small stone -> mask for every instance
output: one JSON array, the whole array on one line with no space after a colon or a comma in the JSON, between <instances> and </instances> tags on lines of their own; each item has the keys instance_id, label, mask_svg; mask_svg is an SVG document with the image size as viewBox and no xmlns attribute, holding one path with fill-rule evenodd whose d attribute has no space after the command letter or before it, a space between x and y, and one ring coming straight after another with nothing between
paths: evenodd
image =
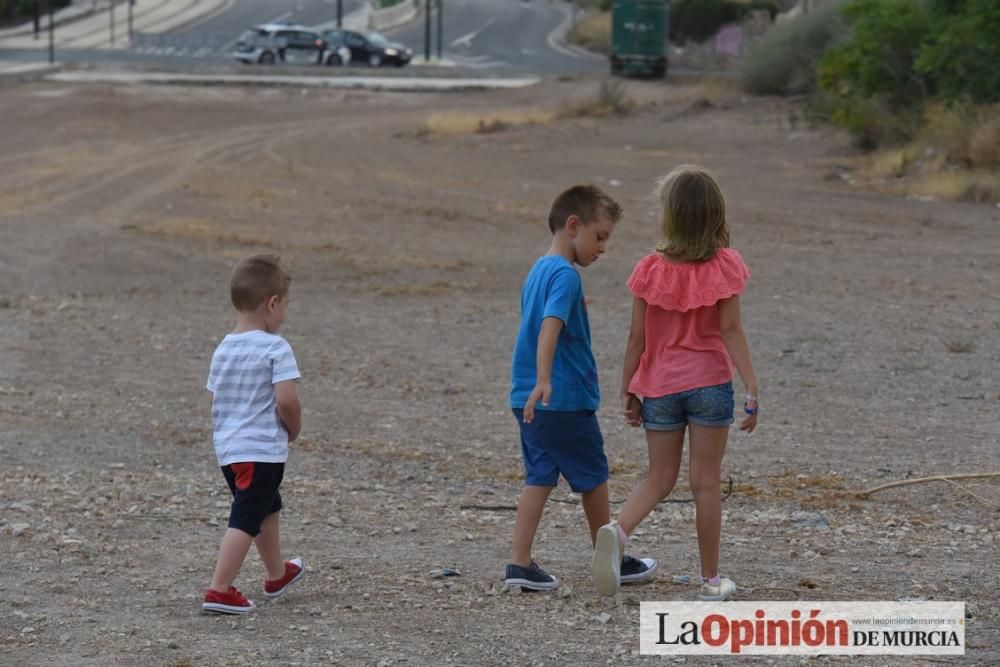
<instances>
[{"instance_id":1,"label":"small stone","mask_svg":"<svg viewBox=\"0 0 1000 667\"><path fill-rule=\"evenodd\" d=\"M30 529L30 524L26 523L15 523L10 526L10 531L13 536L19 536L23 534Z\"/></svg>"},{"instance_id":2,"label":"small stone","mask_svg":"<svg viewBox=\"0 0 1000 667\"><path fill-rule=\"evenodd\" d=\"M603 624L607 624L611 619L611 615L607 612L603 612L595 617L597 621Z\"/></svg>"}]
</instances>

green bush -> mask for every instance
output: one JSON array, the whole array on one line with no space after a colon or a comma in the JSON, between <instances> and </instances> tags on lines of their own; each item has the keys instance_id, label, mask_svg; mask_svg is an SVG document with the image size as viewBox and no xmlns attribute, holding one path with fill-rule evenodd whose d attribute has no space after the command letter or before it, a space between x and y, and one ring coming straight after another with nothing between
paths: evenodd
<instances>
[{"instance_id":1,"label":"green bush","mask_svg":"<svg viewBox=\"0 0 1000 667\"><path fill-rule=\"evenodd\" d=\"M949 101L967 98L980 103L1000 102L1000 3L996 0L936 0L931 4L936 28L921 50L916 62L916 68L921 74L934 78L939 96Z\"/></svg>"},{"instance_id":2,"label":"green bush","mask_svg":"<svg viewBox=\"0 0 1000 667\"><path fill-rule=\"evenodd\" d=\"M915 65L921 47L934 31L932 16L924 10L925 3L918 0L852 0L843 6L843 12L851 27L852 35L849 42L828 52L820 62L819 77L823 88L846 98L857 96L867 98L876 95L885 96L891 110L922 102L932 91L933 82L916 70Z\"/></svg>"},{"instance_id":3,"label":"green bush","mask_svg":"<svg viewBox=\"0 0 1000 667\"><path fill-rule=\"evenodd\" d=\"M831 3L820 7L816 10L774 27L759 41L752 46L741 66L740 73L744 88L752 94L764 94L787 95L813 93L817 88L817 66L823 55L830 48L845 41L848 35L847 25L836 3Z\"/></svg>"},{"instance_id":4,"label":"green bush","mask_svg":"<svg viewBox=\"0 0 1000 667\"><path fill-rule=\"evenodd\" d=\"M749 2L742 2L735 0L675 0L670 4L669 39L676 44L683 44L689 41L700 43L714 36L722 26L742 20L751 10L767 10L774 17L778 10L777 6L772 0L753 0Z\"/></svg>"}]
</instances>

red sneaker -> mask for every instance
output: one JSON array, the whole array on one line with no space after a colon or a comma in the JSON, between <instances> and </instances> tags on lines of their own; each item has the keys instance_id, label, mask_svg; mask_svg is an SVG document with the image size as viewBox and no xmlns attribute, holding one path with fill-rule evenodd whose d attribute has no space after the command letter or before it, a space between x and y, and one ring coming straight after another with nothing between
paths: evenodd
<instances>
[{"instance_id":1,"label":"red sneaker","mask_svg":"<svg viewBox=\"0 0 1000 667\"><path fill-rule=\"evenodd\" d=\"M304 574L304 565L301 558L296 558L289 561L285 561L285 574L282 578L275 580L269 580L265 579L264 586L264 595L269 598L275 598L281 596L290 586L298 581Z\"/></svg>"},{"instance_id":2,"label":"red sneaker","mask_svg":"<svg viewBox=\"0 0 1000 667\"><path fill-rule=\"evenodd\" d=\"M202 606L204 610L217 613L228 614L246 614L254 611L256 607L254 603L246 598L243 594L234 587L231 586L226 593L221 592L210 589L206 592Z\"/></svg>"}]
</instances>

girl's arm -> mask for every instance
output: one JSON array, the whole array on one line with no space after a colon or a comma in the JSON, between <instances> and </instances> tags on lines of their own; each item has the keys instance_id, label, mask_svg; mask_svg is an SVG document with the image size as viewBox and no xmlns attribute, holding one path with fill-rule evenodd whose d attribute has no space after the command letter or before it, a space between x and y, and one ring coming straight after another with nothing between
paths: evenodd
<instances>
[{"instance_id":1,"label":"girl's arm","mask_svg":"<svg viewBox=\"0 0 1000 667\"><path fill-rule=\"evenodd\" d=\"M622 408L625 419L632 426L641 426L641 419L639 413L640 404L636 396L628 391L629 384L638 367L645 348L645 340L644 327L646 304L641 298L633 296L632 313L628 338L625 353L621 391Z\"/></svg>"},{"instance_id":2,"label":"girl's arm","mask_svg":"<svg viewBox=\"0 0 1000 667\"><path fill-rule=\"evenodd\" d=\"M759 390L756 377L751 360L749 347L741 321L739 295L718 301L719 306L721 335L731 358L745 386L747 393L755 397L752 408L757 408L756 399ZM756 427L757 415L753 414L748 416L740 425L741 430L751 431Z\"/></svg>"}]
</instances>

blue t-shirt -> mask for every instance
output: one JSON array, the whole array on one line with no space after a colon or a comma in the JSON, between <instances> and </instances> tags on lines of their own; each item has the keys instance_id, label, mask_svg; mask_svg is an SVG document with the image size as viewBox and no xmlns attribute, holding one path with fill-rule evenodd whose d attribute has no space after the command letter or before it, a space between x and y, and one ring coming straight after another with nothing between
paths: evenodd
<instances>
[{"instance_id":1,"label":"blue t-shirt","mask_svg":"<svg viewBox=\"0 0 1000 667\"><path fill-rule=\"evenodd\" d=\"M580 275L569 261L558 255L540 257L526 276L521 295L521 320L513 355L511 388L509 400L511 408L523 408L536 382L536 361L538 340L543 320L547 317L557 317L564 325L559 336L552 367L552 392L548 407L537 402L536 409L554 411L597 410L600 400L596 361L591 350L591 336Z\"/></svg>"}]
</instances>

